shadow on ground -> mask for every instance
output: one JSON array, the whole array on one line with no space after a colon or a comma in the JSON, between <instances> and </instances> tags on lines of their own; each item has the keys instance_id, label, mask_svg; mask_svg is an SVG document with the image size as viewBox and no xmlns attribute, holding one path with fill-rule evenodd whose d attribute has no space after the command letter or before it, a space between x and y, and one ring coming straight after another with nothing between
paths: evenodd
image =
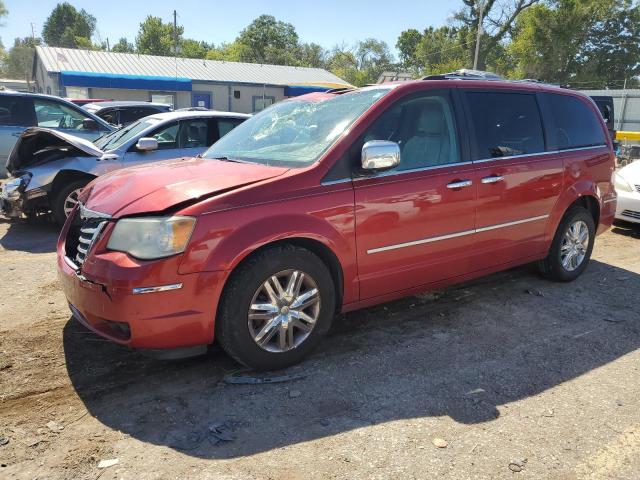
<instances>
[{"instance_id":1,"label":"shadow on ground","mask_svg":"<svg viewBox=\"0 0 640 480\"><path fill-rule=\"evenodd\" d=\"M60 228L57 224L43 219L29 221L25 220L9 220L0 216L0 224L8 224L7 232L0 239L0 246L7 250L20 251L32 253L49 253L55 251Z\"/></svg>"},{"instance_id":2,"label":"shadow on ground","mask_svg":"<svg viewBox=\"0 0 640 480\"><path fill-rule=\"evenodd\" d=\"M180 362L161 362L99 339L71 318L64 329L64 343L68 372L74 387L91 414L104 424L140 440L177 449L201 458L234 458L398 419L447 415L464 424L487 422L499 417L499 406L540 393L610 362L640 347L640 329L632 306L640 302L640 275L593 260L583 277L568 285L543 280L528 267L511 270L448 290L409 298L336 318L332 332L320 349L306 362L286 372L307 374L303 379L281 384L253 385L228 385L221 380L225 374L241 368L222 353ZM233 427L236 440L215 446L207 427L214 422L225 422Z\"/></svg>"}]
</instances>

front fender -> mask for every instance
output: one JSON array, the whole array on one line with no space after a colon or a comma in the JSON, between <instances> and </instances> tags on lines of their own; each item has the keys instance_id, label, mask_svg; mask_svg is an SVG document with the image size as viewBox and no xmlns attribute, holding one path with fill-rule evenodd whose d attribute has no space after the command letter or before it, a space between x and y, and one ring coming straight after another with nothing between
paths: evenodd
<instances>
[{"instance_id":1,"label":"front fender","mask_svg":"<svg viewBox=\"0 0 640 480\"><path fill-rule=\"evenodd\" d=\"M328 196L310 198L304 203L306 212L294 211L301 205L300 200L296 202L286 202L282 204L218 212L200 216L190 244L183 257L179 271L184 274L202 271L231 271L253 252L271 243L283 240L297 238L313 240L322 244L334 254L341 266L344 280L344 302L357 300L357 272L355 258L355 241L353 200L352 193L345 192L341 195L334 195L331 202ZM311 208L316 201L321 208L315 209ZM278 213L269 211L278 208Z\"/></svg>"}]
</instances>

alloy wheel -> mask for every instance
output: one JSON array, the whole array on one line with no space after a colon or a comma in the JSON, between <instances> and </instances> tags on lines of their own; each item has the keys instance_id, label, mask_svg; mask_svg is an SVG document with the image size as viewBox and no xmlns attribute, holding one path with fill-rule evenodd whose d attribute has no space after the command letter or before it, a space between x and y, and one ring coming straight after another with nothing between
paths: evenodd
<instances>
[{"instance_id":1,"label":"alloy wheel","mask_svg":"<svg viewBox=\"0 0 640 480\"><path fill-rule=\"evenodd\" d=\"M569 226L563 238L560 250L561 262L564 269L568 271L574 271L580 266L585 259L589 244L590 238L589 230L587 224L581 220L577 220Z\"/></svg>"},{"instance_id":2,"label":"alloy wheel","mask_svg":"<svg viewBox=\"0 0 640 480\"><path fill-rule=\"evenodd\" d=\"M78 198L82 188L78 188L78 189L71 191L64 201L64 211L65 217L68 217L71 212L78 202Z\"/></svg>"},{"instance_id":3,"label":"alloy wheel","mask_svg":"<svg viewBox=\"0 0 640 480\"><path fill-rule=\"evenodd\" d=\"M319 290L313 278L300 270L285 270L273 275L263 282L254 294L249 308L248 319L248 326L251 336L258 346L267 351L277 353L291 350L302 344L309 336L313 330L320 314L321 300Z\"/></svg>"}]
</instances>

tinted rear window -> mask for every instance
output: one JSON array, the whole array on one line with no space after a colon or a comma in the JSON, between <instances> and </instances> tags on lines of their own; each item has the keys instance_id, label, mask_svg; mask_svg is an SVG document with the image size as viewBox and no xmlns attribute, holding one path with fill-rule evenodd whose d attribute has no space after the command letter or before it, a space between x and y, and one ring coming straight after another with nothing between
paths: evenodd
<instances>
[{"instance_id":1,"label":"tinted rear window","mask_svg":"<svg viewBox=\"0 0 640 480\"><path fill-rule=\"evenodd\" d=\"M606 143L605 136L596 112L585 103L576 97L550 93L546 94L548 111L552 118L549 120L550 140L559 150L601 145Z\"/></svg>"},{"instance_id":2,"label":"tinted rear window","mask_svg":"<svg viewBox=\"0 0 640 480\"><path fill-rule=\"evenodd\" d=\"M0 125L17 126L31 126L35 124L33 102L27 98L15 95L0 95Z\"/></svg>"},{"instance_id":3,"label":"tinted rear window","mask_svg":"<svg viewBox=\"0 0 640 480\"><path fill-rule=\"evenodd\" d=\"M536 153L545 151L544 135L537 102L534 94L509 93L505 92L467 92L466 95L475 132L475 158L480 159Z\"/></svg>"}]
</instances>

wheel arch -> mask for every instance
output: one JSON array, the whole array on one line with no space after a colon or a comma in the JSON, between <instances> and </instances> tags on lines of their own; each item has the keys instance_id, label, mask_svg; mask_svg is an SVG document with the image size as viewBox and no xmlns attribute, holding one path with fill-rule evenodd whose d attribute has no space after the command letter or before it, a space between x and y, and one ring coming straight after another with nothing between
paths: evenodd
<instances>
[{"instance_id":1,"label":"wheel arch","mask_svg":"<svg viewBox=\"0 0 640 480\"><path fill-rule=\"evenodd\" d=\"M79 170L62 170L56 174L51 184L50 195L52 199L56 196L58 191L66 185L72 182L83 179L88 179L86 180L91 181L96 178L96 176Z\"/></svg>"},{"instance_id":2,"label":"wheel arch","mask_svg":"<svg viewBox=\"0 0 640 480\"><path fill-rule=\"evenodd\" d=\"M590 181L580 181L565 190L559 198L551 214L547 225L546 240L549 246L562 219L568 210L574 206L578 205L586 209L592 215L597 231L599 226L601 207L601 201L598 194L598 189L594 182Z\"/></svg>"},{"instance_id":3,"label":"wheel arch","mask_svg":"<svg viewBox=\"0 0 640 480\"><path fill-rule=\"evenodd\" d=\"M281 245L292 245L303 248L310 251L319 257L328 268L334 282L336 297L336 311L340 310L344 297L344 273L342 265L334 251L324 243L314 238L302 236L293 236L267 242L261 245L243 257L236 260L230 273L226 279L222 291L223 296L231 275L250 259L268 249Z\"/></svg>"}]
</instances>

